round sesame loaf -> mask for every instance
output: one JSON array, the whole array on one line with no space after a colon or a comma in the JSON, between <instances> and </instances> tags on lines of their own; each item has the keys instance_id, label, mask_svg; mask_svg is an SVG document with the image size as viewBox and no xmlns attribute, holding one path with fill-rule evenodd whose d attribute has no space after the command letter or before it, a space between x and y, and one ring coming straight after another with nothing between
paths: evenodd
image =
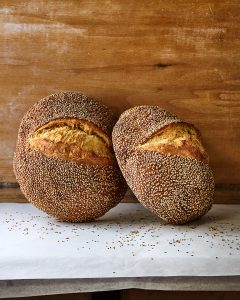
<instances>
[{"instance_id":1,"label":"round sesame loaf","mask_svg":"<svg viewBox=\"0 0 240 300\"><path fill-rule=\"evenodd\" d=\"M126 185L118 166L112 149L111 132L116 119L112 111L102 104L78 92L62 92L48 96L37 103L24 115L20 126L13 164L16 177L20 185L21 190L28 200L38 208L60 220L72 222L81 222L93 220L103 215L110 209L120 202L126 192Z\"/></svg>"},{"instance_id":2,"label":"round sesame loaf","mask_svg":"<svg viewBox=\"0 0 240 300\"><path fill-rule=\"evenodd\" d=\"M202 144L201 135L199 131L192 125L182 121L176 116L164 110L157 106L137 106L126 111L122 114L114 127L112 137L115 154L122 172L128 184L139 201L147 208L164 220L173 224L183 224L203 216L212 206L214 190L214 182L213 175L208 162L208 156Z\"/></svg>"}]
</instances>

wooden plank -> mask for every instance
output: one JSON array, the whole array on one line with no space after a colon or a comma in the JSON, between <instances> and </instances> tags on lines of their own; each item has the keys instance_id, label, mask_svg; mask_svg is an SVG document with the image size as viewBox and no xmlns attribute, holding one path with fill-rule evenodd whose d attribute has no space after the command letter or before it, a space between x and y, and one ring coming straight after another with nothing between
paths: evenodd
<instances>
[{"instance_id":1,"label":"wooden plank","mask_svg":"<svg viewBox=\"0 0 240 300\"><path fill-rule=\"evenodd\" d=\"M214 201L215 204L240 204L240 185L225 185L221 186L216 186ZM27 200L21 192L17 184L15 183L14 183L7 186L0 188L0 203L24 203L28 202ZM139 201L136 198L131 192L127 192L127 193L122 202L129 203L135 203Z\"/></svg>"},{"instance_id":2,"label":"wooden plank","mask_svg":"<svg viewBox=\"0 0 240 300\"><path fill-rule=\"evenodd\" d=\"M111 1L50 1L33 1L2 0L0 6L0 61L1 65L0 82L1 89L0 100L0 182L16 182L12 169L12 159L19 123L25 111L35 102L46 95L63 90L77 90L99 99L109 106L118 114L130 107L141 104L156 104L176 113L186 120L195 123L201 130L209 153L217 184L239 184L240 162L239 158L240 140L240 77L239 73L240 61L240 2L236 0L216 1L212 0L188 1L139 1L133 0ZM225 198L227 202L235 201L236 191ZM225 195L222 190L219 197L223 199Z\"/></svg>"},{"instance_id":3,"label":"wooden plank","mask_svg":"<svg viewBox=\"0 0 240 300\"><path fill-rule=\"evenodd\" d=\"M67 294L51 295L45 296L27 297L22 297L19 299L24 300L91 300L91 293L79 293L75 294ZM16 300L16 298L6 298L9 300Z\"/></svg>"},{"instance_id":4,"label":"wooden plank","mask_svg":"<svg viewBox=\"0 0 240 300\"><path fill-rule=\"evenodd\" d=\"M240 296L240 292L226 291L219 291L209 292L201 291L197 292L185 291L154 291L144 290L132 289L130 290L124 290L122 293L122 300L150 300L148 299L155 300L163 299L166 300L183 300L181 299L188 300L193 300L191 299L199 300L203 299L208 300L227 300L229 299L234 300L238 300Z\"/></svg>"}]
</instances>

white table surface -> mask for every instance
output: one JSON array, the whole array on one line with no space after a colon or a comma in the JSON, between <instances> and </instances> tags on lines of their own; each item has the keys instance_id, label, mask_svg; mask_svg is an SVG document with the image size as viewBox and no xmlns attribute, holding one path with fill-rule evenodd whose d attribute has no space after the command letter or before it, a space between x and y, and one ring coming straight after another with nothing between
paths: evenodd
<instances>
[{"instance_id":1,"label":"white table surface","mask_svg":"<svg viewBox=\"0 0 240 300\"><path fill-rule=\"evenodd\" d=\"M1 204L0 205L0 289L7 286L7 282L36 279L43 280L78 279L89 283L89 279L99 283L99 280L115 282L115 286L122 281L126 282L141 281L141 278L153 278L152 283L159 278L169 280L169 278L188 278L193 277L214 279L218 278L239 278L240 272L240 205L214 205L213 209L200 220L187 225L175 226L166 224L148 211L139 204L120 204L96 222L80 224L72 224L59 222L33 207L31 204Z\"/></svg>"}]
</instances>

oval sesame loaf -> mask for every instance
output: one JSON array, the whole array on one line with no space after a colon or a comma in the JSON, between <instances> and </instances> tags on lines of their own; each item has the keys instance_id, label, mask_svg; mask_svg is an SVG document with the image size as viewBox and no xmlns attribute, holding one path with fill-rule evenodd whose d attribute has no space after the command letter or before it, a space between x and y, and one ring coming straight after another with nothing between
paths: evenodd
<instances>
[{"instance_id":1,"label":"oval sesame loaf","mask_svg":"<svg viewBox=\"0 0 240 300\"><path fill-rule=\"evenodd\" d=\"M202 144L201 135L199 131L192 125L182 121L176 116L164 110L157 106L138 106L125 111L120 117L113 130L113 143L115 154L122 172L128 184L138 199L143 205L161 218L172 224L182 224L198 218L205 214L212 206L214 190L214 179L208 161L208 156L205 149Z\"/></svg>"},{"instance_id":2,"label":"oval sesame loaf","mask_svg":"<svg viewBox=\"0 0 240 300\"><path fill-rule=\"evenodd\" d=\"M75 222L91 221L103 215L110 209L120 202L126 192L126 184L121 174L114 155L111 140L111 132L116 119L112 111L102 104L80 93L74 92L61 92L49 96L36 103L24 116L20 126L13 164L15 174L21 189L26 198L36 206L50 215L64 221Z\"/></svg>"}]
</instances>

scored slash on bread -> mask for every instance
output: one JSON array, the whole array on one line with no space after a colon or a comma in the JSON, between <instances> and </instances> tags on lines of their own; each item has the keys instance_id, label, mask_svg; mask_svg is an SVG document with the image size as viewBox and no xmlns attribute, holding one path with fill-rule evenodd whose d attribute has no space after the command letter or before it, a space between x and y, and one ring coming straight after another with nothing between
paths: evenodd
<instances>
[{"instance_id":1,"label":"scored slash on bread","mask_svg":"<svg viewBox=\"0 0 240 300\"><path fill-rule=\"evenodd\" d=\"M150 151L156 151L163 154L167 154L178 155L187 157L195 159L203 160L209 163L209 158L207 153L202 144L202 140L200 132L191 124L183 122L176 123L172 123L163 127L159 130L144 143L138 147Z\"/></svg>"},{"instance_id":2,"label":"scored slash on bread","mask_svg":"<svg viewBox=\"0 0 240 300\"><path fill-rule=\"evenodd\" d=\"M200 132L192 125L182 121L175 115L162 109L157 106L137 106L126 111L122 114L114 127L112 137L115 154L121 170L128 184L139 201L147 208L156 214L161 218L172 224L182 224L196 219L204 215L212 206L214 190L214 181L212 172L208 162L208 156L202 144Z\"/></svg>"},{"instance_id":3,"label":"scored slash on bread","mask_svg":"<svg viewBox=\"0 0 240 300\"><path fill-rule=\"evenodd\" d=\"M114 156L111 139L91 122L85 120L73 119L66 119L57 119L49 122L32 133L28 140L29 149L36 150L41 152L48 157L52 157L75 161L77 163L89 163L99 165L107 165L116 163L116 160Z\"/></svg>"}]
</instances>

